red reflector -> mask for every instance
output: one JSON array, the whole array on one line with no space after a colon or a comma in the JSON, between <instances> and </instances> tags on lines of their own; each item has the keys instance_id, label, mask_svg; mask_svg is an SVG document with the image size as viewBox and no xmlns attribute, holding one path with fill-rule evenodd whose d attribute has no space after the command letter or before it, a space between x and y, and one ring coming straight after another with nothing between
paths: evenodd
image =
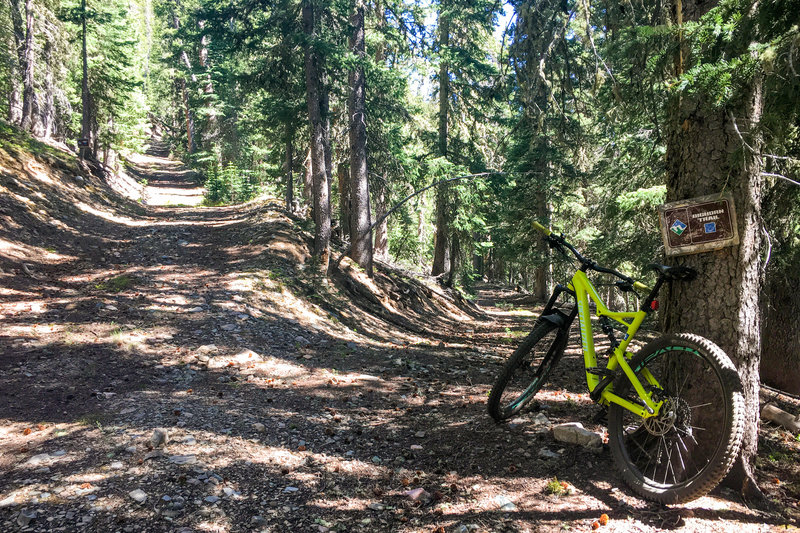
<instances>
[{"instance_id":1,"label":"red reflector","mask_svg":"<svg viewBox=\"0 0 800 533\"><path fill-rule=\"evenodd\" d=\"M657 300L653 300L650 305L650 308L655 311L656 309L657 311L659 307L659 303Z\"/></svg>"}]
</instances>

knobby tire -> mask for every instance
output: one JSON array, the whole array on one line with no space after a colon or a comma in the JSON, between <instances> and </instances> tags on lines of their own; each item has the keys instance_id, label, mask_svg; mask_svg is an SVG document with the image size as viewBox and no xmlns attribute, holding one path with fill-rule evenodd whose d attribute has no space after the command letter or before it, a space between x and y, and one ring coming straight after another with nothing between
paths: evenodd
<instances>
[{"instance_id":1,"label":"knobby tire","mask_svg":"<svg viewBox=\"0 0 800 533\"><path fill-rule=\"evenodd\" d=\"M649 388L640 374L646 367L664 389L656 392L665 402L657 416L645 420L616 404L610 405L608 416L609 445L616 464L627 484L642 497L665 504L685 503L705 495L721 481L731 468L739 452L744 428L744 403L741 381L734 365L721 348L703 337L687 334L675 334L659 338L642 348L629 363L644 385ZM614 384L614 393L635 402L640 401L628 379L622 376Z\"/></svg>"},{"instance_id":2,"label":"knobby tire","mask_svg":"<svg viewBox=\"0 0 800 533\"><path fill-rule=\"evenodd\" d=\"M567 333L551 322L540 319L531 332L518 347L505 364L490 393L488 401L488 412L495 421L507 420L518 413L532 400L562 356L567 343Z\"/></svg>"}]
</instances>

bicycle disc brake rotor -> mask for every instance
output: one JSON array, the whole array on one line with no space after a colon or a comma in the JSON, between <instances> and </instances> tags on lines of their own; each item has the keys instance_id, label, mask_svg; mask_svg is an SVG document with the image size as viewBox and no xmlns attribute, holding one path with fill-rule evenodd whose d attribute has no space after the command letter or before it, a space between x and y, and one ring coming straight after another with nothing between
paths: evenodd
<instances>
[{"instance_id":1,"label":"bicycle disc brake rotor","mask_svg":"<svg viewBox=\"0 0 800 533\"><path fill-rule=\"evenodd\" d=\"M650 417L644 420L645 429L652 435L657 436L663 436L670 432L674 427L685 433L691 433L691 412L688 404L684 399L677 397L669 397L664 400L658 416Z\"/></svg>"}]
</instances>

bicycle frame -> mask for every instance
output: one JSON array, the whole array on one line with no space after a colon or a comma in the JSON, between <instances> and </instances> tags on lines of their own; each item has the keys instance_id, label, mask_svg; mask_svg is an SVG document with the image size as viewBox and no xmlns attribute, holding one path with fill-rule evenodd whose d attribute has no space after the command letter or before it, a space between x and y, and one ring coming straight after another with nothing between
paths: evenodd
<instances>
[{"instance_id":1,"label":"bicycle frame","mask_svg":"<svg viewBox=\"0 0 800 533\"><path fill-rule=\"evenodd\" d=\"M626 350L642 323L647 313L643 310L632 312L614 312L609 310L586 275L582 270L577 270L567 287L557 286L542 314L542 319L547 320L559 326L566 335L574 319L578 318L587 384L590 392L595 400L602 405L617 404L641 417L649 417L657 415L663 402L654 400L627 362L634 355ZM590 371L598 368L589 303L590 298L595 304L597 317L604 316L626 326L626 333L609 358L605 373L611 376L617 374L620 368L631 383L644 405L637 405L613 393L610 377L605 384L600 376ZM568 315L558 310L553 311L555 303L561 293L565 291L574 296L577 304L575 309ZM649 385L657 389L662 387L646 368L641 370L641 375ZM599 396L595 395L597 387L601 387Z\"/></svg>"},{"instance_id":2,"label":"bicycle frame","mask_svg":"<svg viewBox=\"0 0 800 533\"><path fill-rule=\"evenodd\" d=\"M636 405L615 394L607 386L600 394L600 403L604 405L615 403L642 417L656 416L663 402L653 400L652 393L647 391L628 363L628 359L634 355L626 350L647 314L642 309L635 312L614 312L609 310L584 272L578 269L567 287L575 293L578 310L578 316L587 382L590 392L600 385L601 379L598 375L590 373L588 369L597 368L598 363L595 349L589 302L590 297L595 304L597 317L605 316L625 326L627 330L623 338L615 348L606 367L610 372L621 369L633 386L645 406ZM649 385L660 388L658 382L645 368L641 373Z\"/></svg>"}]
</instances>

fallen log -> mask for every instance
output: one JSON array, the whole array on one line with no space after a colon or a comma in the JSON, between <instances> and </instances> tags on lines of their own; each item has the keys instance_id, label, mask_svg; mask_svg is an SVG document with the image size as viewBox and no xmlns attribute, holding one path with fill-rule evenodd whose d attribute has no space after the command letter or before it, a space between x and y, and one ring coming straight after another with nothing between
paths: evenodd
<instances>
[{"instance_id":1,"label":"fallen log","mask_svg":"<svg viewBox=\"0 0 800 533\"><path fill-rule=\"evenodd\" d=\"M762 409L760 418L773 422L794 433L800 432L800 418L797 417L779 408L773 404L766 404Z\"/></svg>"}]
</instances>

